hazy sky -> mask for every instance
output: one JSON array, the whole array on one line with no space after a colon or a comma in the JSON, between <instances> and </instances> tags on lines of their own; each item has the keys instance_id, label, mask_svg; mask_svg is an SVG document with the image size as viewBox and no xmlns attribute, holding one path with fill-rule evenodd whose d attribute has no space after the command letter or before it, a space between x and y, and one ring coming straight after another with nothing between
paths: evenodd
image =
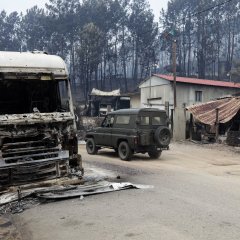
<instances>
[{"instance_id":1,"label":"hazy sky","mask_svg":"<svg viewBox=\"0 0 240 240\"><path fill-rule=\"evenodd\" d=\"M44 7L45 3L49 1L45 0L0 0L0 10L6 10L9 14L9 12L16 11L20 12L23 11L23 12L27 9L33 7L31 6L37 5L40 7ZM157 20L158 20L159 13L162 8L166 8L168 0L149 0L151 7L152 8Z\"/></svg>"}]
</instances>

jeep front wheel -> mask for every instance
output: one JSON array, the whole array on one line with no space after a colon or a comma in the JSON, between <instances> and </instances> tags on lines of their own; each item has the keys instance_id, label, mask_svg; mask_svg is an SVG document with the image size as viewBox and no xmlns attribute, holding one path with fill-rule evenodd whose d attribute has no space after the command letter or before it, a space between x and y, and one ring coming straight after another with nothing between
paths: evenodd
<instances>
[{"instance_id":1,"label":"jeep front wheel","mask_svg":"<svg viewBox=\"0 0 240 240\"><path fill-rule=\"evenodd\" d=\"M97 154L98 150L98 148L96 146L95 142L93 138L89 138L86 143L86 149L88 153L88 154L92 155Z\"/></svg>"},{"instance_id":2,"label":"jeep front wheel","mask_svg":"<svg viewBox=\"0 0 240 240\"><path fill-rule=\"evenodd\" d=\"M129 144L125 141L123 141L119 144L118 149L118 154L121 160L123 160L127 161L131 159L132 155L132 149L131 151Z\"/></svg>"}]
</instances>

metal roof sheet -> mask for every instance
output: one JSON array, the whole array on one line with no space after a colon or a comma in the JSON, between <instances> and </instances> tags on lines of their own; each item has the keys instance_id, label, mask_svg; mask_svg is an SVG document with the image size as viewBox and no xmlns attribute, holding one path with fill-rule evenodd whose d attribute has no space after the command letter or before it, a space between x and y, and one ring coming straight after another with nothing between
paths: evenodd
<instances>
[{"instance_id":1,"label":"metal roof sheet","mask_svg":"<svg viewBox=\"0 0 240 240\"><path fill-rule=\"evenodd\" d=\"M115 96L120 96L120 89L114 90L110 92L106 92L93 88L91 94L89 95L94 96L110 96L108 97Z\"/></svg>"},{"instance_id":2,"label":"metal roof sheet","mask_svg":"<svg viewBox=\"0 0 240 240\"><path fill-rule=\"evenodd\" d=\"M226 123L228 122L239 112L240 108L240 97L230 97L232 98L217 99L219 100L212 101L205 103L188 107L187 106L187 110L193 114L194 118L198 121L208 125L214 125L216 122L216 109L219 109L219 122L222 123Z\"/></svg>"},{"instance_id":3,"label":"metal roof sheet","mask_svg":"<svg viewBox=\"0 0 240 240\"><path fill-rule=\"evenodd\" d=\"M201 85L214 86L222 87L233 88L240 88L240 83L229 82L223 81L212 80L202 79L194 78L180 77L176 77L176 82L184 83L188 83ZM169 75L155 74L152 76L154 76L170 81L174 81L173 78L173 76Z\"/></svg>"}]
</instances>

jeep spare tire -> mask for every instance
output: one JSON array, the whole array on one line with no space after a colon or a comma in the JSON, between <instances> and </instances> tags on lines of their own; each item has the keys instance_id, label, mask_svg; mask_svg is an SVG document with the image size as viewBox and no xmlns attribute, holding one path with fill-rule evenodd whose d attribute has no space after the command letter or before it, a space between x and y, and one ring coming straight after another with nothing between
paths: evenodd
<instances>
[{"instance_id":1,"label":"jeep spare tire","mask_svg":"<svg viewBox=\"0 0 240 240\"><path fill-rule=\"evenodd\" d=\"M96 146L95 142L93 138L89 138L88 140L87 138L86 145L86 149L88 153L88 154L93 155L97 153L98 152L98 148Z\"/></svg>"},{"instance_id":2,"label":"jeep spare tire","mask_svg":"<svg viewBox=\"0 0 240 240\"><path fill-rule=\"evenodd\" d=\"M154 138L158 145L160 145L162 147L168 147L169 143L170 145L171 137L171 133L170 129L164 126L161 126L155 131Z\"/></svg>"},{"instance_id":3,"label":"jeep spare tire","mask_svg":"<svg viewBox=\"0 0 240 240\"><path fill-rule=\"evenodd\" d=\"M118 147L118 154L121 160L123 160L127 161L131 159L132 155L132 151L129 145L126 141L122 141L122 143L121 141Z\"/></svg>"}]
</instances>

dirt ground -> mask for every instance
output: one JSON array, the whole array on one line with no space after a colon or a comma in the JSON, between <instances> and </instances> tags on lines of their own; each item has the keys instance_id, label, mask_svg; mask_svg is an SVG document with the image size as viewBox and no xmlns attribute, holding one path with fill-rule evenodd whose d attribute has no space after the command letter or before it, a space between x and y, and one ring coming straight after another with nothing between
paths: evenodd
<instances>
[{"instance_id":1,"label":"dirt ground","mask_svg":"<svg viewBox=\"0 0 240 240\"><path fill-rule=\"evenodd\" d=\"M154 189L136 190L130 190L86 197L82 200L74 199L46 204L35 207L13 217L24 240L77 239L145 239L182 240L235 239L240 240L240 212L239 208L240 196L240 149L227 147L220 145L198 145L193 143L186 142L171 144L170 150L163 153L159 160L150 160L147 155L138 154L129 162L121 161L112 150L101 150L98 155L91 156L87 154L84 145L80 145L79 149L84 161L84 165L86 169L86 178L92 178L96 174L98 179L105 179L143 184L154 185Z\"/></svg>"},{"instance_id":2,"label":"dirt ground","mask_svg":"<svg viewBox=\"0 0 240 240\"><path fill-rule=\"evenodd\" d=\"M0 239L9 240L21 240L21 237L18 230L15 225L14 225L11 217L9 216L0 216Z\"/></svg>"}]
</instances>

